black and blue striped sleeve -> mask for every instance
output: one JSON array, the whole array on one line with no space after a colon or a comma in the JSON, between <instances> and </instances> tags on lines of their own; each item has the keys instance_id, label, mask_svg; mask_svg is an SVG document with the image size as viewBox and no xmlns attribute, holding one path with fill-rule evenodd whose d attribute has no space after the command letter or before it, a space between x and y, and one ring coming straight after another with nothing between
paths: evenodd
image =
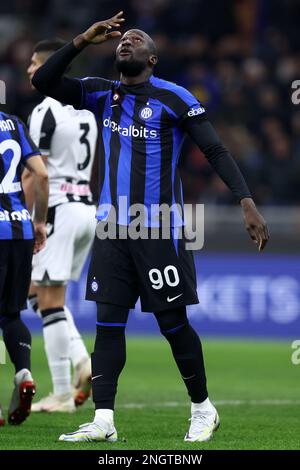
<instances>
[{"instance_id":1,"label":"black and blue striped sleeve","mask_svg":"<svg viewBox=\"0 0 300 470\"><path fill-rule=\"evenodd\" d=\"M205 109L196 97L186 89L180 86L171 84L169 89L169 93L172 98L170 103L170 107L175 114L176 114L179 125L181 125L186 119L198 116L202 118L206 118L206 113Z\"/></svg>"}]
</instances>

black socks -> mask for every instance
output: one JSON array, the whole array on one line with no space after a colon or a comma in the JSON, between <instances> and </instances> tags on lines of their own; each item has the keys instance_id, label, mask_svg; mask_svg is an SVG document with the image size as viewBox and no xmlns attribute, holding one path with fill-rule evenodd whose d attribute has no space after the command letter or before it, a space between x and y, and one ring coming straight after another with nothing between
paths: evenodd
<instances>
[{"instance_id":1,"label":"black socks","mask_svg":"<svg viewBox=\"0 0 300 470\"><path fill-rule=\"evenodd\" d=\"M204 362L201 342L199 337L188 321L186 314L185 306L179 309L161 312L155 314L157 320L162 334L166 337L171 347L174 358L185 384L192 402L197 403L203 402L208 396L206 384L206 379Z\"/></svg>"},{"instance_id":2,"label":"black socks","mask_svg":"<svg viewBox=\"0 0 300 470\"><path fill-rule=\"evenodd\" d=\"M31 336L30 332L27 327L23 322L20 317L20 313L18 312L8 317L1 317L1 321L0 326L3 331L3 339L7 350L11 360L15 367L16 373L24 368L30 370L31 366L30 360L31 350Z\"/></svg>"},{"instance_id":3,"label":"black socks","mask_svg":"<svg viewBox=\"0 0 300 470\"><path fill-rule=\"evenodd\" d=\"M108 304L97 303L98 309L97 333L94 351L92 355L92 377L93 399L96 409L114 409L114 404L119 376L125 364L126 358L126 352L125 329L128 316L128 309ZM155 313L161 332L167 339L171 347L174 358L193 403L201 403L208 397L202 347L199 337L188 321L185 306L178 309Z\"/></svg>"},{"instance_id":4,"label":"black socks","mask_svg":"<svg viewBox=\"0 0 300 470\"><path fill-rule=\"evenodd\" d=\"M98 312L97 333L95 343L94 352L91 356L92 360L92 381L93 399L96 409L114 409L114 403L117 390L117 384L119 376L126 362L126 349L125 330L128 314L128 309L112 305L104 304L97 304L98 308Z\"/></svg>"}]
</instances>

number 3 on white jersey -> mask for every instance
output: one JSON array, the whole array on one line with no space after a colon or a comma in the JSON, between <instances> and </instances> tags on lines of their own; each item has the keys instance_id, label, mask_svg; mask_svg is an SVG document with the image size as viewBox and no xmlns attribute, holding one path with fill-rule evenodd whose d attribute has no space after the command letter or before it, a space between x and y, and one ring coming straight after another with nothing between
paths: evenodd
<instances>
[{"instance_id":1,"label":"number 3 on white jersey","mask_svg":"<svg viewBox=\"0 0 300 470\"><path fill-rule=\"evenodd\" d=\"M3 193L8 194L6 193L16 192L21 190L21 182L13 182L15 177L17 168L21 159L21 148L18 142L12 139L7 139L0 143L0 156L2 156L6 151L10 150L14 153L8 170L3 179L0 183L0 194Z\"/></svg>"}]
</instances>

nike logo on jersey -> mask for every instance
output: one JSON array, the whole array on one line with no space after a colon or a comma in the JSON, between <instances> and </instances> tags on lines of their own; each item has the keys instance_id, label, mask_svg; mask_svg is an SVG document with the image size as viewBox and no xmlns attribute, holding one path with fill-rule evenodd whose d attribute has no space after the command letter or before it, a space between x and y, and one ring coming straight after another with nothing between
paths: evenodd
<instances>
[{"instance_id":1,"label":"nike logo on jersey","mask_svg":"<svg viewBox=\"0 0 300 470\"><path fill-rule=\"evenodd\" d=\"M118 104L115 104L111 105L111 109L112 108L120 105Z\"/></svg>"},{"instance_id":2,"label":"nike logo on jersey","mask_svg":"<svg viewBox=\"0 0 300 470\"><path fill-rule=\"evenodd\" d=\"M167 302L172 302L183 295L183 293L180 294L176 296L171 298L168 296L167 298Z\"/></svg>"},{"instance_id":3,"label":"nike logo on jersey","mask_svg":"<svg viewBox=\"0 0 300 470\"><path fill-rule=\"evenodd\" d=\"M92 377L92 381L96 379L97 378L104 376L102 375L103 374Z\"/></svg>"}]
</instances>

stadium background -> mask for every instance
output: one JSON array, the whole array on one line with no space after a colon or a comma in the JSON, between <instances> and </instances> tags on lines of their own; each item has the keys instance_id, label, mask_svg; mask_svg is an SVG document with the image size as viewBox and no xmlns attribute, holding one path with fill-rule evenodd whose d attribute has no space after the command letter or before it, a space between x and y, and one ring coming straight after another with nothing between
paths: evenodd
<instances>
[{"instance_id":1,"label":"stadium background","mask_svg":"<svg viewBox=\"0 0 300 470\"><path fill-rule=\"evenodd\" d=\"M154 0L150 2L95 0L47 0L42 2L33 0L14 0L7 4L0 2L0 75L7 85L7 110L22 117L26 121L33 107L42 98L30 89L26 72L34 43L42 38L59 37L69 40L99 18L107 18L120 9L125 10L126 28L137 25L152 35L158 46L160 60L155 73L189 88L207 108L210 117L226 146L230 149L245 175L254 196L269 224L272 237L265 254L258 255L244 230L241 212L229 192L194 145L187 140L182 153L181 166L186 201L205 203L205 246L196 256L200 305L189 309L191 318L199 331L213 335L294 336L300 326L300 294L299 219L298 208L300 201L300 108L291 102L291 81L300 77L299 38L300 4L299 0L258 0L220 1L186 0L183 9L180 1ZM74 64L72 74L76 76L93 76L116 77L112 59L115 46L113 42L97 47L89 47ZM82 330L94 331L94 305L84 301L85 272L79 282L70 286L68 294L70 306ZM138 307L131 317L128 332L158 332L150 315L140 314ZM40 322L28 311L25 315L33 329L39 330Z\"/></svg>"},{"instance_id":2,"label":"stadium background","mask_svg":"<svg viewBox=\"0 0 300 470\"><path fill-rule=\"evenodd\" d=\"M58 37L69 40L97 20L106 18L120 10L125 10L126 28L137 26L151 34L158 45L160 60L155 73L189 88L207 108L211 120L244 172L252 192L269 224L271 239L264 253L257 253L244 228L241 211L226 188L191 142L187 141L182 153L181 168L186 202L205 203L205 248L195 254L200 304L188 309L191 321L203 339L211 396L218 407L224 426L207 448L230 449L259 449L298 448L299 369L291 361L291 341L300 338L300 268L299 242L300 222L299 212L300 192L300 107L292 103L291 81L300 79L299 45L300 1L296 0L155 0L144 2L137 0L11 0L0 4L0 79L5 81L7 89L7 111L19 115L26 121L32 109L42 97L31 91L26 74L34 43L45 38ZM115 444L118 449L179 449L190 448L181 441L187 425L188 407L185 391L164 341L158 335L158 329L150 314L142 314L137 307L130 317L127 366L119 385L117 424L120 435L129 435L128 443ZM17 430L6 425L0 432L0 449L54 449L71 448L56 441L61 432L70 431L91 418L92 402L73 415L34 415ZM90 47L75 61L70 74L75 76L101 75L108 78L116 77L112 59L115 47L114 42L97 47ZM92 351L95 326L95 307L84 299L86 269L79 283L71 283L68 289L68 304ZM26 321L35 334L33 344L33 369L38 386L38 399L50 392L51 386L43 349L41 322L32 312L25 311ZM1 380L0 400L7 409L11 392L12 368L9 364L0 368ZM80 448L92 448L83 444Z\"/></svg>"}]
</instances>

